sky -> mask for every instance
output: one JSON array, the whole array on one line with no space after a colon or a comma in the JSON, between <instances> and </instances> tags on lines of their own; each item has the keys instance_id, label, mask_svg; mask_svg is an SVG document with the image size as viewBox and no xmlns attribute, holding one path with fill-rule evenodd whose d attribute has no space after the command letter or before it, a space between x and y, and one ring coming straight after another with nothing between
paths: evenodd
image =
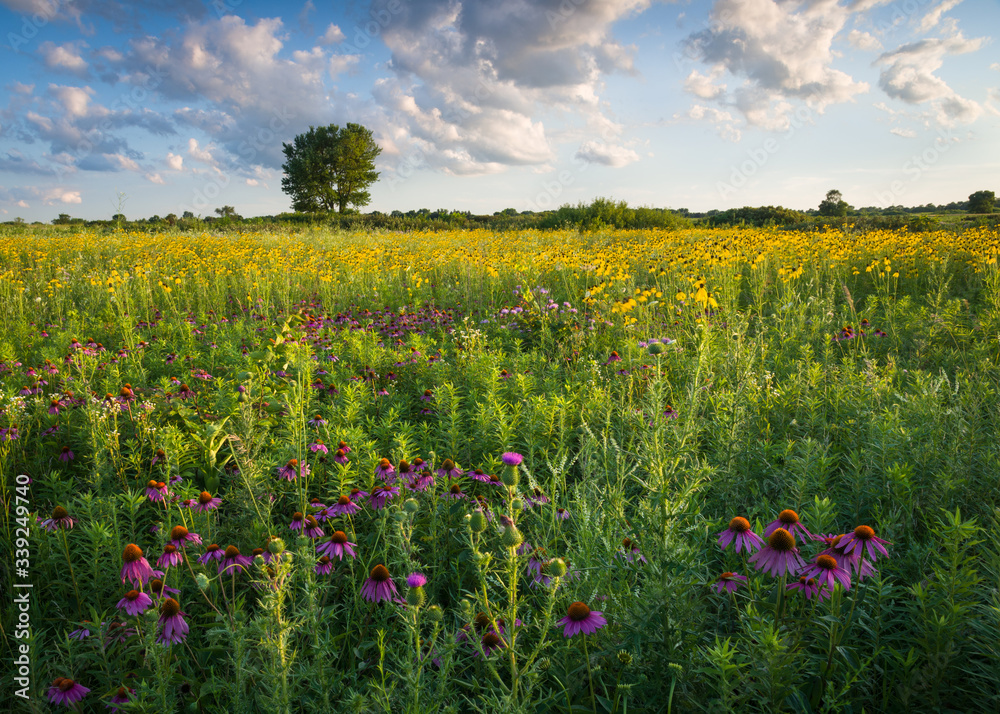
<instances>
[{"instance_id":1,"label":"sky","mask_svg":"<svg viewBox=\"0 0 1000 714\"><path fill-rule=\"evenodd\" d=\"M450 209L490 214L507 208L539 211L604 197L639 205L701 211L760 204L812 209L834 188L854 207L960 202L979 189L1000 191L1000 52L994 37L1000 30L998 0L716 0L712 2L655 2L651 0L374 0L262 2L251 0L0 0L0 220L50 221L61 213L88 219L193 213L204 216L227 204L246 217L290 211L291 200L281 189L283 144L313 126L354 122L370 128L382 150L368 210Z\"/></svg>"}]
</instances>

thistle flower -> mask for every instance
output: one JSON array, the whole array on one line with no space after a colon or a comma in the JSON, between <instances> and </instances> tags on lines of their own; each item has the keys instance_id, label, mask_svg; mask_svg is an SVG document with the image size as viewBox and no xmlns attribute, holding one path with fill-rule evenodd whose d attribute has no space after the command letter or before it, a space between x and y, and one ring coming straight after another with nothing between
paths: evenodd
<instances>
[{"instance_id":1,"label":"thistle flower","mask_svg":"<svg viewBox=\"0 0 1000 714\"><path fill-rule=\"evenodd\" d=\"M156 642L167 645L183 642L187 637L189 630L188 624L184 619L185 614L180 609L179 603L174 598L165 598L159 607L161 615L158 621L162 628Z\"/></svg>"},{"instance_id":2,"label":"thistle flower","mask_svg":"<svg viewBox=\"0 0 1000 714\"><path fill-rule=\"evenodd\" d=\"M719 593L726 592L734 592L743 584L747 581L747 577L733 572L724 572L719 576L718 581L711 586Z\"/></svg>"},{"instance_id":3,"label":"thistle flower","mask_svg":"<svg viewBox=\"0 0 1000 714\"><path fill-rule=\"evenodd\" d=\"M501 455L501 459L504 464L515 468L521 464L523 460L523 456L516 452L505 452Z\"/></svg>"},{"instance_id":4,"label":"thistle flower","mask_svg":"<svg viewBox=\"0 0 1000 714\"><path fill-rule=\"evenodd\" d=\"M142 613L152 605L152 599L144 593L133 589L128 592L117 604L117 608L129 615L136 616Z\"/></svg>"},{"instance_id":5,"label":"thistle flower","mask_svg":"<svg viewBox=\"0 0 1000 714\"><path fill-rule=\"evenodd\" d=\"M559 619L558 624L564 625L564 637L568 638L580 633L587 634L592 634L608 623L601 612L591 610L585 603L577 601L571 604L568 608L566 617Z\"/></svg>"},{"instance_id":6,"label":"thistle flower","mask_svg":"<svg viewBox=\"0 0 1000 714\"><path fill-rule=\"evenodd\" d=\"M320 543L316 547L317 553L321 555L327 555L331 557L336 557L341 561L345 554L353 559L357 556L353 549L357 545L354 543L350 543L345 532L338 530L333 533L328 539Z\"/></svg>"},{"instance_id":7,"label":"thistle flower","mask_svg":"<svg viewBox=\"0 0 1000 714\"><path fill-rule=\"evenodd\" d=\"M389 600L393 595L397 595L397 591L389 572L384 565L378 564L371 569L369 578L365 581L362 587L361 592L362 597L370 602L377 603L383 600Z\"/></svg>"},{"instance_id":8,"label":"thistle flower","mask_svg":"<svg viewBox=\"0 0 1000 714\"><path fill-rule=\"evenodd\" d=\"M121 572L121 579L124 583L127 579L142 584L146 583L150 577L154 576L154 571L147 561L143 556L143 550L134 544L128 544L124 550L122 555L123 565Z\"/></svg>"},{"instance_id":9,"label":"thistle flower","mask_svg":"<svg viewBox=\"0 0 1000 714\"><path fill-rule=\"evenodd\" d=\"M198 512L206 512L217 509L221 504L221 498L213 497L208 491L202 491L199 496L196 503L191 509Z\"/></svg>"},{"instance_id":10,"label":"thistle flower","mask_svg":"<svg viewBox=\"0 0 1000 714\"><path fill-rule=\"evenodd\" d=\"M777 519L769 524L763 532L763 537L767 538L777 529L782 528L786 530L794 536L799 531L804 538L811 540L816 540L817 536L812 535L801 522L797 513L790 509L785 509L780 512Z\"/></svg>"},{"instance_id":11,"label":"thistle flower","mask_svg":"<svg viewBox=\"0 0 1000 714\"><path fill-rule=\"evenodd\" d=\"M47 692L47 698L50 703L57 704L62 704L68 708L75 709L76 703L84 698L91 690L68 678L57 677L53 682Z\"/></svg>"},{"instance_id":12,"label":"thistle flower","mask_svg":"<svg viewBox=\"0 0 1000 714\"><path fill-rule=\"evenodd\" d=\"M744 547L748 553L759 550L764 544L764 540L753 532L747 519L739 516L732 518L726 530L719 533L718 543L723 550L735 540L736 544L735 550L739 554Z\"/></svg>"},{"instance_id":13,"label":"thistle flower","mask_svg":"<svg viewBox=\"0 0 1000 714\"><path fill-rule=\"evenodd\" d=\"M767 545L750 557L747 562L755 563L755 567L777 577L787 574L795 574L805 566L795 545L795 537L787 530L783 528L777 528L771 534L768 539Z\"/></svg>"}]
</instances>

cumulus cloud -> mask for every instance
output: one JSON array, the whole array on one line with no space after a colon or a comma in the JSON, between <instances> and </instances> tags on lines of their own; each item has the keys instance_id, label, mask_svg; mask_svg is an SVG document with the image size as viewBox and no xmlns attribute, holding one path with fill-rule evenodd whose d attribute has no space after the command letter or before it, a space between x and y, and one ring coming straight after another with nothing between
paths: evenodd
<instances>
[{"instance_id":1,"label":"cumulus cloud","mask_svg":"<svg viewBox=\"0 0 1000 714\"><path fill-rule=\"evenodd\" d=\"M159 185L166 185L164 180L159 173L152 172L145 174L145 178L152 183Z\"/></svg>"},{"instance_id":2,"label":"cumulus cloud","mask_svg":"<svg viewBox=\"0 0 1000 714\"><path fill-rule=\"evenodd\" d=\"M634 151L623 146L594 141L587 141L582 144L576 153L575 158L589 163L615 167L622 167L639 160L639 155Z\"/></svg>"},{"instance_id":3,"label":"cumulus cloud","mask_svg":"<svg viewBox=\"0 0 1000 714\"><path fill-rule=\"evenodd\" d=\"M865 51L876 51L882 49L882 44L876 37L866 32L860 31L855 29L850 32L848 36L848 42L853 47Z\"/></svg>"},{"instance_id":4,"label":"cumulus cloud","mask_svg":"<svg viewBox=\"0 0 1000 714\"><path fill-rule=\"evenodd\" d=\"M167 164L170 169L176 171L182 170L183 166L183 156L172 153L168 153L166 159Z\"/></svg>"},{"instance_id":5,"label":"cumulus cloud","mask_svg":"<svg viewBox=\"0 0 1000 714\"><path fill-rule=\"evenodd\" d=\"M885 0L858 0L847 7L833 2L784 3L773 0L716 0L711 12L709 27L691 35L684 41L688 56L696 57L713 69L708 76L692 73L685 84L686 89L700 99L714 99L726 109L737 109L748 124L767 129L786 129L796 102L804 102L820 113L829 105L850 101L869 90L869 85L832 66L836 57L832 44L852 15ZM742 81L730 91L716 81L724 72Z\"/></svg>"},{"instance_id":6,"label":"cumulus cloud","mask_svg":"<svg viewBox=\"0 0 1000 714\"><path fill-rule=\"evenodd\" d=\"M45 41L39 45L38 51L41 56L46 67L51 70L64 71L81 76L87 76L88 63L81 55L81 47L87 46L80 42L71 42L61 45L57 45L50 41Z\"/></svg>"},{"instance_id":7,"label":"cumulus cloud","mask_svg":"<svg viewBox=\"0 0 1000 714\"><path fill-rule=\"evenodd\" d=\"M345 36L340 27L334 24L330 24L322 36L318 40L319 45L331 45L338 44L344 40Z\"/></svg>"},{"instance_id":8,"label":"cumulus cloud","mask_svg":"<svg viewBox=\"0 0 1000 714\"><path fill-rule=\"evenodd\" d=\"M891 97L910 104L930 103L932 109L938 122L947 126L975 121L982 113L982 108L977 102L960 96L941 78L934 73L942 67L945 56L964 54L978 50L984 43L984 38L966 39L958 29L951 25L946 36L929 38L905 44L890 52L883 53L876 62L881 66L879 85L884 92Z\"/></svg>"},{"instance_id":9,"label":"cumulus cloud","mask_svg":"<svg viewBox=\"0 0 1000 714\"><path fill-rule=\"evenodd\" d=\"M919 27L919 31L926 32L931 30L938 26L944 13L952 9L962 2L962 0L945 0L938 5L930 10L921 20Z\"/></svg>"},{"instance_id":10,"label":"cumulus cloud","mask_svg":"<svg viewBox=\"0 0 1000 714\"><path fill-rule=\"evenodd\" d=\"M674 120L688 119L698 122L707 121L712 124L720 137L728 141L738 142L742 135L739 127L739 120L730 112L700 104L695 104L686 113L674 115Z\"/></svg>"},{"instance_id":11,"label":"cumulus cloud","mask_svg":"<svg viewBox=\"0 0 1000 714\"><path fill-rule=\"evenodd\" d=\"M915 138L917 135L916 131L911 129L905 128L894 127L890 129L890 133L901 137L908 138Z\"/></svg>"},{"instance_id":12,"label":"cumulus cloud","mask_svg":"<svg viewBox=\"0 0 1000 714\"><path fill-rule=\"evenodd\" d=\"M386 116L386 156L416 154L422 164L456 174L492 173L514 165L543 166L555 158L554 141L538 116L545 111L579 120L581 133L598 136L611 145L623 128L608 117L600 100L603 75L612 72L634 73L633 50L611 37L610 27L616 20L646 8L650 0L610 0L584 3L541 0L498 2L487 0L414 0L401 4L375 0L371 16L389 18L379 33L392 54L389 66L394 76L378 81L373 94Z\"/></svg>"}]
</instances>

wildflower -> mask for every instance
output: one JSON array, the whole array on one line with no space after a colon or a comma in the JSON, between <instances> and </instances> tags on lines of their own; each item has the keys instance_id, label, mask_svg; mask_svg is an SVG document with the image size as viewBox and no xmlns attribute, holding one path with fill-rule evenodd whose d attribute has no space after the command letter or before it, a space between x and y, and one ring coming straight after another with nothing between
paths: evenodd
<instances>
[{"instance_id":1,"label":"wildflower","mask_svg":"<svg viewBox=\"0 0 1000 714\"><path fill-rule=\"evenodd\" d=\"M434 476L431 470L425 468L418 473L412 480L406 483L406 487L412 491L424 491L434 483Z\"/></svg>"},{"instance_id":2,"label":"wildflower","mask_svg":"<svg viewBox=\"0 0 1000 714\"><path fill-rule=\"evenodd\" d=\"M219 565L218 571L221 575L225 571L231 568L234 573L244 571L248 568L252 561L250 557L242 555L237 547L233 545L228 545L224 552L224 556Z\"/></svg>"},{"instance_id":3,"label":"wildflower","mask_svg":"<svg viewBox=\"0 0 1000 714\"><path fill-rule=\"evenodd\" d=\"M647 562L645 558L641 553L637 543L629 538L624 538L622 542L622 550L618 553L628 562L632 562L637 559L643 563Z\"/></svg>"},{"instance_id":4,"label":"wildflower","mask_svg":"<svg viewBox=\"0 0 1000 714\"><path fill-rule=\"evenodd\" d=\"M362 587L361 592L362 597L370 602L377 603L383 600L387 600L391 599L392 595L396 595L397 591L389 572L384 565L378 564L371 569L369 578L365 581Z\"/></svg>"},{"instance_id":5,"label":"wildflower","mask_svg":"<svg viewBox=\"0 0 1000 714\"><path fill-rule=\"evenodd\" d=\"M777 528L770 535L766 546L751 556L747 561L754 563L756 568L768 572L775 577L796 573L805 566L795 545L795 537L787 530L783 528Z\"/></svg>"},{"instance_id":6,"label":"wildflower","mask_svg":"<svg viewBox=\"0 0 1000 714\"><path fill-rule=\"evenodd\" d=\"M486 633L482 636L481 643L484 655L489 656L498 649L505 648L506 644L502 638L494 631L491 631ZM474 653L478 656L478 652Z\"/></svg>"},{"instance_id":7,"label":"wildflower","mask_svg":"<svg viewBox=\"0 0 1000 714\"><path fill-rule=\"evenodd\" d=\"M162 580L158 578L154 578L149 581L149 589L151 596L157 599L162 599L169 596L165 593L179 594L179 589L167 587Z\"/></svg>"},{"instance_id":8,"label":"wildflower","mask_svg":"<svg viewBox=\"0 0 1000 714\"><path fill-rule=\"evenodd\" d=\"M434 396L432 389L425 389L419 400L428 402L433 401Z\"/></svg>"},{"instance_id":9,"label":"wildflower","mask_svg":"<svg viewBox=\"0 0 1000 714\"><path fill-rule=\"evenodd\" d=\"M71 529L74 527L76 520L70 517L66 509L61 506L56 506L53 510L50 518L42 521L42 527L51 532L60 529Z\"/></svg>"},{"instance_id":10,"label":"wildflower","mask_svg":"<svg viewBox=\"0 0 1000 714\"><path fill-rule=\"evenodd\" d=\"M797 581L786 585L786 589L790 591L796 590L801 592L808 600L817 595L820 602L829 597L828 591L822 588L815 579L804 575L799 577Z\"/></svg>"},{"instance_id":11,"label":"wildflower","mask_svg":"<svg viewBox=\"0 0 1000 714\"><path fill-rule=\"evenodd\" d=\"M570 516L569 511L566 509L559 506L556 510L556 518L562 520L567 520Z\"/></svg>"},{"instance_id":12,"label":"wildflower","mask_svg":"<svg viewBox=\"0 0 1000 714\"><path fill-rule=\"evenodd\" d=\"M326 425L328 422L322 416L317 414L311 419L307 421L308 426L318 427Z\"/></svg>"},{"instance_id":13,"label":"wildflower","mask_svg":"<svg viewBox=\"0 0 1000 714\"><path fill-rule=\"evenodd\" d=\"M523 457L521 454L514 452L504 452L501 457L502 462L506 465L513 467L519 466L523 462Z\"/></svg>"},{"instance_id":14,"label":"wildflower","mask_svg":"<svg viewBox=\"0 0 1000 714\"><path fill-rule=\"evenodd\" d=\"M333 565L330 557L323 555L314 568L314 572L318 575L327 575L331 573L333 568Z\"/></svg>"},{"instance_id":15,"label":"wildflower","mask_svg":"<svg viewBox=\"0 0 1000 714\"><path fill-rule=\"evenodd\" d=\"M868 556L873 563L877 561L880 555L889 556L884 545L892 545L888 541L878 538L872 528L866 525L860 525L840 540L836 547L848 556Z\"/></svg>"},{"instance_id":16,"label":"wildflower","mask_svg":"<svg viewBox=\"0 0 1000 714\"><path fill-rule=\"evenodd\" d=\"M163 449L157 449L153 458L151 461L150 466L153 466L160 461L166 461L166 457L165 453Z\"/></svg>"},{"instance_id":17,"label":"wildflower","mask_svg":"<svg viewBox=\"0 0 1000 714\"><path fill-rule=\"evenodd\" d=\"M612 351L608 359L604 364L608 364L614 362L619 362L623 360L616 351Z\"/></svg>"},{"instance_id":18,"label":"wildflower","mask_svg":"<svg viewBox=\"0 0 1000 714\"><path fill-rule=\"evenodd\" d=\"M711 586L719 593L726 592L735 592L741 585L747 581L748 577L731 572L724 572L719 576L718 581Z\"/></svg>"},{"instance_id":19,"label":"wildflower","mask_svg":"<svg viewBox=\"0 0 1000 714\"><path fill-rule=\"evenodd\" d=\"M357 503L355 503L349 495L341 495L336 503L329 508L331 514L335 516L342 515L350 515L360 510L361 506Z\"/></svg>"},{"instance_id":20,"label":"wildflower","mask_svg":"<svg viewBox=\"0 0 1000 714\"><path fill-rule=\"evenodd\" d=\"M296 531L302 530L304 522L304 515L300 512L297 511L293 513L292 521L289 526L291 530Z\"/></svg>"},{"instance_id":21,"label":"wildflower","mask_svg":"<svg viewBox=\"0 0 1000 714\"><path fill-rule=\"evenodd\" d=\"M337 446L338 451L342 451L346 455L352 451L350 447L343 441L339 441Z\"/></svg>"},{"instance_id":22,"label":"wildflower","mask_svg":"<svg viewBox=\"0 0 1000 714\"><path fill-rule=\"evenodd\" d=\"M84 620L82 626L75 630L71 632L68 636L72 639L81 640L86 638L90 636L90 631L86 625L90 624L88 620Z\"/></svg>"},{"instance_id":23,"label":"wildflower","mask_svg":"<svg viewBox=\"0 0 1000 714\"><path fill-rule=\"evenodd\" d=\"M224 558L225 554L219 545L213 543L207 547L206 552L197 560L201 564L207 564L214 560L221 560Z\"/></svg>"},{"instance_id":24,"label":"wildflower","mask_svg":"<svg viewBox=\"0 0 1000 714\"><path fill-rule=\"evenodd\" d=\"M341 464L345 464L349 463L349 459L347 458L346 453L343 449L339 449L335 452L334 461Z\"/></svg>"},{"instance_id":25,"label":"wildflower","mask_svg":"<svg viewBox=\"0 0 1000 714\"><path fill-rule=\"evenodd\" d=\"M178 551L177 547L172 544L165 545L163 554L157 559L157 567L170 567L179 565L184 562L182 553Z\"/></svg>"},{"instance_id":26,"label":"wildflower","mask_svg":"<svg viewBox=\"0 0 1000 714\"><path fill-rule=\"evenodd\" d=\"M289 460L285 466L278 469L277 474L279 477L285 479L290 482L299 476L304 477L308 476L310 472L308 464L304 463L300 464L298 460L293 458Z\"/></svg>"},{"instance_id":27,"label":"wildflower","mask_svg":"<svg viewBox=\"0 0 1000 714\"><path fill-rule=\"evenodd\" d=\"M481 469L477 468L468 474L472 479L481 482L485 483L489 483L491 477Z\"/></svg>"},{"instance_id":28,"label":"wildflower","mask_svg":"<svg viewBox=\"0 0 1000 714\"><path fill-rule=\"evenodd\" d=\"M735 540L736 544L736 552L739 553L744 548L749 552L759 550L764 544L763 539L751 531L749 521L745 518L737 516L732 518L727 529L719 533L718 544L724 549Z\"/></svg>"},{"instance_id":29,"label":"wildflower","mask_svg":"<svg viewBox=\"0 0 1000 714\"><path fill-rule=\"evenodd\" d=\"M304 535L312 539L321 538L324 534L323 528L319 524L316 518L312 515L308 515L305 519Z\"/></svg>"},{"instance_id":30,"label":"wildflower","mask_svg":"<svg viewBox=\"0 0 1000 714\"><path fill-rule=\"evenodd\" d=\"M191 509L198 512L207 512L218 508L221 503L221 498L213 497L208 491L202 491L199 496L196 503Z\"/></svg>"},{"instance_id":31,"label":"wildflower","mask_svg":"<svg viewBox=\"0 0 1000 714\"><path fill-rule=\"evenodd\" d=\"M189 542L199 546L203 542L199 534L189 532L185 526L179 525L172 528L170 532L170 541L173 546L180 548L185 547Z\"/></svg>"},{"instance_id":32,"label":"wildflower","mask_svg":"<svg viewBox=\"0 0 1000 714\"><path fill-rule=\"evenodd\" d=\"M457 500L466 498L466 494L462 490L460 484L454 483L449 487L448 491L442 494L442 498L448 498Z\"/></svg>"},{"instance_id":33,"label":"wildflower","mask_svg":"<svg viewBox=\"0 0 1000 714\"><path fill-rule=\"evenodd\" d=\"M329 454L329 449L322 441L318 440L316 442L309 444L309 449L314 453Z\"/></svg>"},{"instance_id":34,"label":"wildflower","mask_svg":"<svg viewBox=\"0 0 1000 714\"><path fill-rule=\"evenodd\" d=\"M407 585L409 589L406 598L406 602L412 607L421 607L424 603L426 598L422 587L427 584L427 579L425 575L419 572L414 572L409 575L407 579Z\"/></svg>"},{"instance_id":35,"label":"wildflower","mask_svg":"<svg viewBox=\"0 0 1000 714\"><path fill-rule=\"evenodd\" d=\"M51 687L47 690L47 698L50 703L57 704L61 704L69 708L76 709L75 704L84 698L91 690L68 678L57 677L53 682Z\"/></svg>"},{"instance_id":36,"label":"wildflower","mask_svg":"<svg viewBox=\"0 0 1000 714\"><path fill-rule=\"evenodd\" d=\"M564 625L564 637L568 638L580 633L587 634L592 634L608 623L600 611L592 611L585 603L577 601L568 606L567 616L559 620L558 624Z\"/></svg>"},{"instance_id":37,"label":"wildflower","mask_svg":"<svg viewBox=\"0 0 1000 714\"><path fill-rule=\"evenodd\" d=\"M437 475L451 479L452 478L457 478L463 475L464 473L452 459L447 458L442 461L440 466L436 471Z\"/></svg>"},{"instance_id":38,"label":"wildflower","mask_svg":"<svg viewBox=\"0 0 1000 714\"><path fill-rule=\"evenodd\" d=\"M350 543L345 532L338 530L333 533L328 539L320 543L316 547L317 553L322 555L335 556L341 561L345 554L352 558L356 558L356 554L353 549L357 545L354 543Z\"/></svg>"},{"instance_id":39,"label":"wildflower","mask_svg":"<svg viewBox=\"0 0 1000 714\"><path fill-rule=\"evenodd\" d=\"M121 686L109 700L113 704L125 704L130 702L132 697L135 695L135 689ZM120 708L108 705L111 710L112 714L117 714Z\"/></svg>"},{"instance_id":40,"label":"wildflower","mask_svg":"<svg viewBox=\"0 0 1000 714\"><path fill-rule=\"evenodd\" d=\"M767 538L777 529L782 528L786 530L794 536L797 532L801 532L802 536L814 541L817 537L810 533L800 521L797 513L790 509L785 509L780 512L777 519L769 524L763 532L763 537Z\"/></svg>"},{"instance_id":41,"label":"wildflower","mask_svg":"<svg viewBox=\"0 0 1000 714\"><path fill-rule=\"evenodd\" d=\"M381 458L375 469L375 476L381 479L388 484L392 484L397 479L395 468L387 458Z\"/></svg>"},{"instance_id":42,"label":"wildflower","mask_svg":"<svg viewBox=\"0 0 1000 714\"><path fill-rule=\"evenodd\" d=\"M59 458L62 461L67 463L75 459L75 455L68 446L63 446L60 453Z\"/></svg>"},{"instance_id":43,"label":"wildflower","mask_svg":"<svg viewBox=\"0 0 1000 714\"><path fill-rule=\"evenodd\" d=\"M397 470L397 474L398 478L404 481L409 481L417 476L417 471L413 465L406 460L400 460Z\"/></svg>"},{"instance_id":44,"label":"wildflower","mask_svg":"<svg viewBox=\"0 0 1000 714\"><path fill-rule=\"evenodd\" d=\"M163 626L156 642L167 645L183 642L186 638L190 628L184 619L185 613L181 612L179 603L174 598L166 598L160 605L161 615L158 622Z\"/></svg>"},{"instance_id":45,"label":"wildflower","mask_svg":"<svg viewBox=\"0 0 1000 714\"><path fill-rule=\"evenodd\" d=\"M398 488L392 486L384 487L376 485L368 497L368 505L374 510L381 510L385 505L387 501L391 500L394 496L399 494Z\"/></svg>"},{"instance_id":46,"label":"wildflower","mask_svg":"<svg viewBox=\"0 0 1000 714\"><path fill-rule=\"evenodd\" d=\"M152 599L143 592L132 589L117 603L117 608L124 611L126 614L134 616L141 614L152 605Z\"/></svg>"},{"instance_id":47,"label":"wildflower","mask_svg":"<svg viewBox=\"0 0 1000 714\"><path fill-rule=\"evenodd\" d=\"M145 494L150 501L161 502L169 495L168 488L165 483L152 480L147 482Z\"/></svg>"},{"instance_id":48,"label":"wildflower","mask_svg":"<svg viewBox=\"0 0 1000 714\"><path fill-rule=\"evenodd\" d=\"M143 551L136 544L130 544L125 547L122 555L123 565L121 572L121 579L123 583L127 579L144 584L154 573L152 568L143 556Z\"/></svg>"},{"instance_id":49,"label":"wildflower","mask_svg":"<svg viewBox=\"0 0 1000 714\"><path fill-rule=\"evenodd\" d=\"M814 562L808 565L799 574L808 578L815 578L821 586L825 586L832 590L837 581L848 591L851 586L850 573L842 567L832 555L817 555Z\"/></svg>"}]
</instances>

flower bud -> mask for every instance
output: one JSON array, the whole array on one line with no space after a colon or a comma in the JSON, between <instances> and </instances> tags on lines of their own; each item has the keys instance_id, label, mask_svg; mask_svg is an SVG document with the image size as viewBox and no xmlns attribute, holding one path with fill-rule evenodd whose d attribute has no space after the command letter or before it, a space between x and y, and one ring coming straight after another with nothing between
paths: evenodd
<instances>
[{"instance_id":1,"label":"flower bud","mask_svg":"<svg viewBox=\"0 0 1000 714\"><path fill-rule=\"evenodd\" d=\"M283 539L279 538L275 538L268 543L268 551L273 555L279 555L286 549L286 545Z\"/></svg>"},{"instance_id":2,"label":"flower bud","mask_svg":"<svg viewBox=\"0 0 1000 714\"><path fill-rule=\"evenodd\" d=\"M257 554L259 555L254 556L253 560L254 564L258 567L262 567L266 564L262 554Z\"/></svg>"},{"instance_id":3,"label":"flower bud","mask_svg":"<svg viewBox=\"0 0 1000 714\"><path fill-rule=\"evenodd\" d=\"M519 480L519 474L516 466L503 470L500 479L503 484L511 488L517 487Z\"/></svg>"},{"instance_id":4,"label":"flower bud","mask_svg":"<svg viewBox=\"0 0 1000 714\"><path fill-rule=\"evenodd\" d=\"M476 510L471 514L469 526L474 533L481 533L487 528L487 519L484 512L481 510Z\"/></svg>"},{"instance_id":5,"label":"flower bud","mask_svg":"<svg viewBox=\"0 0 1000 714\"><path fill-rule=\"evenodd\" d=\"M200 590L204 590L208 588L209 582L207 576L203 573L198 573L195 577L196 583Z\"/></svg>"},{"instance_id":6,"label":"flower bud","mask_svg":"<svg viewBox=\"0 0 1000 714\"><path fill-rule=\"evenodd\" d=\"M421 607L425 602L426 599L424 590L421 586L416 588L411 588L407 591L406 598L407 603L412 607L417 608Z\"/></svg>"},{"instance_id":7,"label":"flower bud","mask_svg":"<svg viewBox=\"0 0 1000 714\"><path fill-rule=\"evenodd\" d=\"M501 541L503 545L509 548L517 548L523 541L523 537L519 530L514 526L508 526L501 535Z\"/></svg>"},{"instance_id":8,"label":"flower bud","mask_svg":"<svg viewBox=\"0 0 1000 714\"><path fill-rule=\"evenodd\" d=\"M429 620L433 622L440 622L443 618L443 613L441 609L438 605L431 605L426 611L426 615Z\"/></svg>"},{"instance_id":9,"label":"flower bud","mask_svg":"<svg viewBox=\"0 0 1000 714\"><path fill-rule=\"evenodd\" d=\"M407 513L411 514L416 513L419 509L419 504L417 500L412 498L408 498L403 504L403 508Z\"/></svg>"},{"instance_id":10,"label":"flower bud","mask_svg":"<svg viewBox=\"0 0 1000 714\"><path fill-rule=\"evenodd\" d=\"M512 510L518 511L523 510L524 506L524 501L520 498L513 498L511 506Z\"/></svg>"},{"instance_id":11,"label":"flower bud","mask_svg":"<svg viewBox=\"0 0 1000 714\"><path fill-rule=\"evenodd\" d=\"M564 560L560 558L557 558L549 561L548 566L549 572L556 577L562 577L566 575L567 570L567 566Z\"/></svg>"}]
</instances>

